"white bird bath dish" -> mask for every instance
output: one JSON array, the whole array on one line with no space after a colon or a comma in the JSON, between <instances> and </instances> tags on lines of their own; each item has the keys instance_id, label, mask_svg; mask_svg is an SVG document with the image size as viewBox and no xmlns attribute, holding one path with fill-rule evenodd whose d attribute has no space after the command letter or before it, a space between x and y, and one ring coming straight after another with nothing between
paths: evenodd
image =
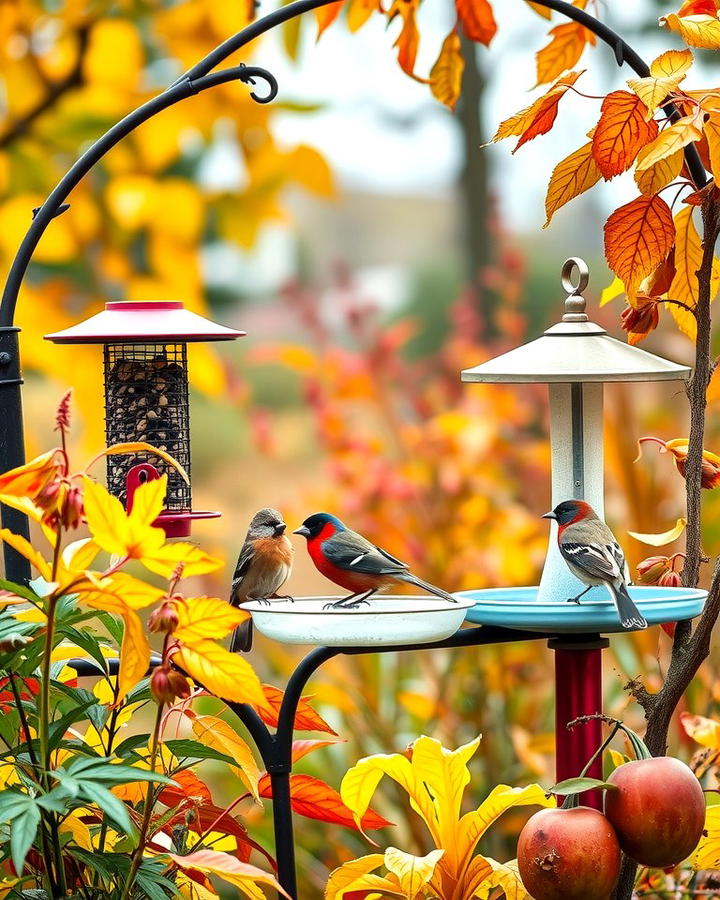
<instances>
[{"instance_id":1,"label":"white bird bath dish","mask_svg":"<svg viewBox=\"0 0 720 900\"><path fill-rule=\"evenodd\" d=\"M369 599L369 605L363 605L355 609L324 609L326 605L342 598L335 596L313 597L299 597L292 600L272 600L269 605L258 601L244 603L242 608L250 612L254 625L262 635L282 643L327 646L363 646L370 647L428 643L444 640L454 634L461 626L469 609L476 603L474 598L459 598L456 604L431 596L407 595L375 595Z\"/></svg>"}]
</instances>

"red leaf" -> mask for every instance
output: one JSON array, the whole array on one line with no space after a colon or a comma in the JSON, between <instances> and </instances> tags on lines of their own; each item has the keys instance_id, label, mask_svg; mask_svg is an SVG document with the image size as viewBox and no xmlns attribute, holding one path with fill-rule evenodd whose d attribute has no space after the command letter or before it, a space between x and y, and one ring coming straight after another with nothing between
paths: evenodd
<instances>
[{"instance_id":1,"label":"red leaf","mask_svg":"<svg viewBox=\"0 0 720 900\"><path fill-rule=\"evenodd\" d=\"M470 40L481 43L487 47L498 29L489 0L456 0L456 10L466 35Z\"/></svg>"},{"instance_id":2,"label":"red leaf","mask_svg":"<svg viewBox=\"0 0 720 900\"><path fill-rule=\"evenodd\" d=\"M616 91L607 95L603 102L600 120L595 129L592 140L593 155L603 176L607 180L627 170L641 149L657 137L658 127L654 120L646 121L647 108L637 95L626 91Z\"/></svg>"},{"instance_id":3,"label":"red leaf","mask_svg":"<svg viewBox=\"0 0 720 900\"><path fill-rule=\"evenodd\" d=\"M317 740L313 739L299 740L293 741L292 748L292 761L296 762L313 751L320 748L333 745L344 742L344 739Z\"/></svg>"},{"instance_id":4,"label":"red leaf","mask_svg":"<svg viewBox=\"0 0 720 900\"><path fill-rule=\"evenodd\" d=\"M248 862L253 849L261 853L276 870L277 868L275 861L262 846L250 838L243 824L228 813L225 809L210 803L203 802L193 807L191 811L183 809L165 823L163 831L170 829L169 834L174 824L186 824L191 830L200 834L209 829L235 837L237 841L238 848L235 854L240 861Z\"/></svg>"},{"instance_id":5,"label":"red leaf","mask_svg":"<svg viewBox=\"0 0 720 900\"><path fill-rule=\"evenodd\" d=\"M549 131L552 127L557 116L559 102L568 90L585 70L580 71L567 73L551 89L530 108L532 114L528 125L522 134L513 152L514 153L525 143Z\"/></svg>"},{"instance_id":6,"label":"red leaf","mask_svg":"<svg viewBox=\"0 0 720 900\"><path fill-rule=\"evenodd\" d=\"M298 731L318 731L334 735L338 735L311 706L307 697L302 697L299 702L295 718L294 729ZM271 685L263 684L262 688L269 708L257 708L258 713L266 724L272 727L277 727L278 721L278 716L284 693L279 689Z\"/></svg>"},{"instance_id":7,"label":"red leaf","mask_svg":"<svg viewBox=\"0 0 720 900\"><path fill-rule=\"evenodd\" d=\"M159 801L169 807L179 805L184 799L190 799L196 802L200 801L212 803L211 793L207 785L190 770L184 770L173 774L173 780L177 782L179 786L165 786L159 795Z\"/></svg>"},{"instance_id":8,"label":"red leaf","mask_svg":"<svg viewBox=\"0 0 720 900\"><path fill-rule=\"evenodd\" d=\"M687 0L678 11L677 16L684 17L698 15L709 15L715 17L717 14L717 3L713 0Z\"/></svg>"},{"instance_id":9,"label":"red leaf","mask_svg":"<svg viewBox=\"0 0 720 900\"><path fill-rule=\"evenodd\" d=\"M290 778L291 804L293 810L299 814L309 818L340 825L357 830L352 814L342 801L338 792L326 783L312 776L304 774L292 774ZM369 808L362 820L363 831L382 828L393 824ZM272 798L271 778L267 773L259 781L260 797Z\"/></svg>"}]
</instances>

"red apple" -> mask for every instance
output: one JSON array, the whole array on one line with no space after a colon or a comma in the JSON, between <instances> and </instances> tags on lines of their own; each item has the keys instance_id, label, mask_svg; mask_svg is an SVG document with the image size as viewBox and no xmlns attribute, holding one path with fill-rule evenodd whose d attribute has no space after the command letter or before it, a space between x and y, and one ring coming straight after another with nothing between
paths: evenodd
<instances>
[{"instance_id":1,"label":"red apple","mask_svg":"<svg viewBox=\"0 0 720 900\"><path fill-rule=\"evenodd\" d=\"M651 867L668 868L686 859L698 844L704 827L706 806L703 792L697 777L686 764L672 757L659 757L631 761L616 768L607 780L618 788L605 792L605 814L616 830L622 849L640 864Z\"/></svg>"},{"instance_id":2,"label":"red apple","mask_svg":"<svg viewBox=\"0 0 720 900\"><path fill-rule=\"evenodd\" d=\"M544 809L536 813L528 820L519 837L517 854L520 875L526 889L535 900L607 900L618 879L621 860L621 852L615 832L606 818L599 811L583 806L566 809Z\"/></svg>"}]
</instances>

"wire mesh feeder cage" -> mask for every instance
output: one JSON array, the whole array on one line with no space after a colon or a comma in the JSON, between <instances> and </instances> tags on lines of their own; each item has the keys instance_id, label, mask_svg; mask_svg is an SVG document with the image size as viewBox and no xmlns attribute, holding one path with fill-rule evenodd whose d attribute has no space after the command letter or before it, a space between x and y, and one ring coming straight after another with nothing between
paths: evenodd
<instances>
[{"instance_id":1,"label":"wire mesh feeder cage","mask_svg":"<svg viewBox=\"0 0 720 900\"><path fill-rule=\"evenodd\" d=\"M144 442L173 457L190 476L191 462L187 342L233 340L245 333L219 325L189 311L179 302L108 302L104 311L64 331L46 335L46 339L60 344L99 343L104 345L105 421L107 446L121 443ZM189 536L192 519L215 517L220 513L193 510L191 488L175 467L159 456L145 450L134 454L110 455L107 461L107 482L109 491L131 510L134 491L141 483L167 474L168 482L165 509L157 521L170 538Z\"/></svg>"}]
</instances>

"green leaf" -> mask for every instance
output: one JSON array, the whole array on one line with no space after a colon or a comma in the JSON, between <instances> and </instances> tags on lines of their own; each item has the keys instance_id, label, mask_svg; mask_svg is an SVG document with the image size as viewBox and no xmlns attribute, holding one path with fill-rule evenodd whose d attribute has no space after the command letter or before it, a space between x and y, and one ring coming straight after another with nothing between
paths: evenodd
<instances>
[{"instance_id":1,"label":"green leaf","mask_svg":"<svg viewBox=\"0 0 720 900\"><path fill-rule=\"evenodd\" d=\"M54 680L51 684L53 691L58 692L64 695L74 702L78 708L84 704L86 716L90 721L99 733L104 727L110 712L107 707L101 703L93 693L82 688L76 688ZM90 706L86 706L89 702Z\"/></svg>"},{"instance_id":2,"label":"green leaf","mask_svg":"<svg viewBox=\"0 0 720 900\"><path fill-rule=\"evenodd\" d=\"M190 758L199 760L210 759L224 762L234 766L237 766L237 761L230 756L212 748L206 746L198 741L187 739L179 739L175 740L167 740L162 743L178 758Z\"/></svg>"},{"instance_id":3,"label":"green leaf","mask_svg":"<svg viewBox=\"0 0 720 900\"><path fill-rule=\"evenodd\" d=\"M10 834L10 840L11 856L16 872L22 874L26 857L34 841L41 816L40 810L34 798L28 795L9 789L0 794L0 821L11 823Z\"/></svg>"},{"instance_id":4,"label":"green leaf","mask_svg":"<svg viewBox=\"0 0 720 900\"><path fill-rule=\"evenodd\" d=\"M138 759L140 758L134 751L141 746L146 747L151 736L147 733L130 736L121 742L114 750L115 755L120 758L127 757L134 757Z\"/></svg>"},{"instance_id":5,"label":"green leaf","mask_svg":"<svg viewBox=\"0 0 720 900\"><path fill-rule=\"evenodd\" d=\"M69 727L77 722L88 718L87 713L88 709L99 701L92 695L92 699L81 704L68 712L59 719L51 723L48 731L49 739L49 748L52 750L56 749Z\"/></svg>"},{"instance_id":6,"label":"green leaf","mask_svg":"<svg viewBox=\"0 0 720 900\"><path fill-rule=\"evenodd\" d=\"M35 606L41 605L41 598L27 586L0 578L0 590L5 590L17 595L27 600Z\"/></svg>"},{"instance_id":7,"label":"green leaf","mask_svg":"<svg viewBox=\"0 0 720 900\"><path fill-rule=\"evenodd\" d=\"M149 686L150 681L149 677L139 682L126 696L124 703L128 705L139 703L143 703L149 701L152 697Z\"/></svg>"},{"instance_id":8,"label":"green leaf","mask_svg":"<svg viewBox=\"0 0 720 900\"><path fill-rule=\"evenodd\" d=\"M567 796L571 794L580 793L591 789L606 790L617 790L617 785L585 776L580 776L561 781L549 789L549 793L561 796Z\"/></svg>"},{"instance_id":9,"label":"green leaf","mask_svg":"<svg viewBox=\"0 0 720 900\"><path fill-rule=\"evenodd\" d=\"M64 626L61 630L63 636L86 652L99 666L102 671L107 674L108 670L107 660L102 651L100 638L88 629L80 629L73 626Z\"/></svg>"}]
</instances>

